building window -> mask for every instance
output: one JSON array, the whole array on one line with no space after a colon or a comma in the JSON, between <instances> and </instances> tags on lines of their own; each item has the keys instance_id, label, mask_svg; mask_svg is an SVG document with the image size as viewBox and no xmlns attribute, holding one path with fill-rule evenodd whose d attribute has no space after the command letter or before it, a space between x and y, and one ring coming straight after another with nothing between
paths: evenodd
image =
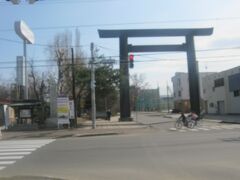
<instances>
[{"instance_id":1,"label":"building window","mask_svg":"<svg viewBox=\"0 0 240 180\"><path fill-rule=\"evenodd\" d=\"M176 97L175 91L174 93L174 97Z\"/></svg>"},{"instance_id":2,"label":"building window","mask_svg":"<svg viewBox=\"0 0 240 180\"><path fill-rule=\"evenodd\" d=\"M181 85L181 81L182 80L178 79L178 84L179 88Z\"/></svg>"},{"instance_id":3,"label":"building window","mask_svg":"<svg viewBox=\"0 0 240 180\"><path fill-rule=\"evenodd\" d=\"M218 78L220 79L216 79L214 82L214 87L219 87L224 86L224 78Z\"/></svg>"},{"instance_id":4,"label":"building window","mask_svg":"<svg viewBox=\"0 0 240 180\"><path fill-rule=\"evenodd\" d=\"M240 96L240 90L235 90L234 92L233 90L234 97L236 97Z\"/></svg>"},{"instance_id":5,"label":"building window","mask_svg":"<svg viewBox=\"0 0 240 180\"><path fill-rule=\"evenodd\" d=\"M210 102L209 107L213 108L214 107L214 103L211 103Z\"/></svg>"},{"instance_id":6,"label":"building window","mask_svg":"<svg viewBox=\"0 0 240 180\"><path fill-rule=\"evenodd\" d=\"M181 91L178 91L178 96L181 97Z\"/></svg>"}]
</instances>

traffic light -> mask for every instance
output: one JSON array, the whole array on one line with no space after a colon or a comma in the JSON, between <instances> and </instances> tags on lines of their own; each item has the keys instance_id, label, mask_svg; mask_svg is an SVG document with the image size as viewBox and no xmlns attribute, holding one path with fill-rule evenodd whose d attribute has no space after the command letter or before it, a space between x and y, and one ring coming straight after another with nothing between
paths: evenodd
<instances>
[{"instance_id":1,"label":"traffic light","mask_svg":"<svg viewBox=\"0 0 240 180\"><path fill-rule=\"evenodd\" d=\"M129 62L130 68L134 68L134 56L135 55L131 54L129 56Z\"/></svg>"}]
</instances>

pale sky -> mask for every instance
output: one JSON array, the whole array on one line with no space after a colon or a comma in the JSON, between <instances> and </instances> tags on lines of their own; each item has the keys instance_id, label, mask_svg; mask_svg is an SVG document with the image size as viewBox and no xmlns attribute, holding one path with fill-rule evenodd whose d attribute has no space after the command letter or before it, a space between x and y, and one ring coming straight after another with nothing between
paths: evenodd
<instances>
[{"instance_id":1,"label":"pale sky","mask_svg":"<svg viewBox=\"0 0 240 180\"><path fill-rule=\"evenodd\" d=\"M214 32L212 36L205 36L196 38L195 43L197 59L199 62L199 68L201 72L212 72L225 70L240 65L240 1L238 0L131 0L43 0L32 5L29 5L23 0L21 5L12 5L11 3L0 0L0 65L1 71L0 75L2 80L14 81L15 75L15 66L16 56L22 55L23 48L21 43L11 42L14 41L21 41L14 31L13 25L15 21L22 19L32 28L36 38L36 44L47 44L51 42L55 34L63 32L66 30L74 32L77 25L81 34L81 43L84 47L85 52L89 54L89 45L92 41L98 46L104 47L99 50L107 56L119 56L119 43L117 39L100 39L97 32L98 29L105 29L166 28L195 28L214 27ZM171 78L175 73L180 71L187 72L186 56L185 53L152 53L149 55L135 56L135 60L140 60L145 62L136 62L134 68L130 70L130 73L139 73L144 74L146 80L149 84L149 88L154 88L160 85L161 94L166 94L166 84L171 85ZM134 45L153 44L168 44L185 43L183 38L135 38L128 41ZM28 45L28 58L34 58L37 66L42 64L38 60L44 60L49 59L44 46L32 45ZM211 51L200 51L198 50L218 49L223 50ZM46 70L39 67L40 71Z\"/></svg>"}]
</instances>

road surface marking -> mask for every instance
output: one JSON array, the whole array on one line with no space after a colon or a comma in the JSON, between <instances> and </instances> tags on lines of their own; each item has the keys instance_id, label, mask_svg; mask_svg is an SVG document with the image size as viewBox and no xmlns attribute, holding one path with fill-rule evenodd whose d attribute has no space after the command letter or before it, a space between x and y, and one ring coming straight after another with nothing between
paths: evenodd
<instances>
[{"instance_id":1,"label":"road surface marking","mask_svg":"<svg viewBox=\"0 0 240 180\"><path fill-rule=\"evenodd\" d=\"M25 156L0 156L0 160L6 160L17 159L21 159Z\"/></svg>"},{"instance_id":2,"label":"road surface marking","mask_svg":"<svg viewBox=\"0 0 240 180\"><path fill-rule=\"evenodd\" d=\"M17 161L0 161L0 165L6 165L13 164Z\"/></svg>"},{"instance_id":3,"label":"road surface marking","mask_svg":"<svg viewBox=\"0 0 240 180\"><path fill-rule=\"evenodd\" d=\"M215 130L223 129L219 126L212 126L208 128Z\"/></svg>"},{"instance_id":4,"label":"road surface marking","mask_svg":"<svg viewBox=\"0 0 240 180\"><path fill-rule=\"evenodd\" d=\"M197 128L200 130L209 131L211 129L205 128Z\"/></svg>"},{"instance_id":5,"label":"road surface marking","mask_svg":"<svg viewBox=\"0 0 240 180\"><path fill-rule=\"evenodd\" d=\"M189 131L194 131L192 132L200 131L197 129L189 129Z\"/></svg>"},{"instance_id":6,"label":"road surface marking","mask_svg":"<svg viewBox=\"0 0 240 180\"><path fill-rule=\"evenodd\" d=\"M30 151L34 151L38 148L26 148L28 149L24 148L19 148L15 149L8 148L4 149L0 149L0 152L17 152L21 151L20 152Z\"/></svg>"},{"instance_id":7,"label":"road surface marking","mask_svg":"<svg viewBox=\"0 0 240 180\"><path fill-rule=\"evenodd\" d=\"M0 156L7 155L28 155L32 153L30 152L11 152L7 153L9 152L3 152L5 153L0 153Z\"/></svg>"},{"instance_id":8,"label":"road surface marking","mask_svg":"<svg viewBox=\"0 0 240 180\"><path fill-rule=\"evenodd\" d=\"M5 169L5 166L0 166L0 170L1 170Z\"/></svg>"},{"instance_id":9,"label":"road surface marking","mask_svg":"<svg viewBox=\"0 0 240 180\"><path fill-rule=\"evenodd\" d=\"M14 164L16 161L17 160L24 158L25 155L28 155L39 148L44 146L56 140L52 139L45 139L43 140L8 140L0 141L0 165L7 165ZM0 170L2 170L6 168L6 166L0 166Z\"/></svg>"},{"instance_id":10,"label":"road surface marking","mask_svg":"<svg viewBox=\"0 0 240 180\"><path fill-rule=\"evenodd\" d=\"M174 128L170 128L169 130L176 131L178 129Z\"/></svg>"},{"instance_id":11,"label":"road surface marking","mask_svg":"<svg viewBox=\"0 0 240 180\"><path fill-rule=\"evenodd\" d=\"M182 129L180 130L178 131L180 132L186 132L186 130Z\"/></svg>"},{"instance_id":12,"label":"road surface marking","mask_svg":"<svg viewBox=\"0 0 240 180\"><path fill-rule=\"evenodd\" d=\"M228 126L222 126L223 129L229 129L230 130L235 128L236 127Z\"/></svg>"}]
</instances>

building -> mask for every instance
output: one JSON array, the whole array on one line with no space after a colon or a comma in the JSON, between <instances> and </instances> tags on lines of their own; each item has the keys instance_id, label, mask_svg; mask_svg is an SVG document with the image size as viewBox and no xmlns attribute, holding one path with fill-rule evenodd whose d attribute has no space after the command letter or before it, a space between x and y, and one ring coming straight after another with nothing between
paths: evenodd
<instances>
[{"instance_id":1,"label":"building","mask_svg":"<svg viewBox=\"0 0 240 180\"><path fill-rule=\"evenodd\" d=\"M217 73L212 74L207 76L203 78L203 96L205 107L205 111L209 113L226 114L240 114L240 66L236 67L228 70Z\"/></svg>"},{"instance_id":2,"label":"building","mask_svg":"<svg viewBox=\"0 0 240 180\"><path fill-rule=\"evenodd\" d=\"M172 77L173 90L174 104L174 109L178 110L182 112L189 112L190 110L190 101L189 88L189 84L188 73L182 72L176 72L174 76L175 77ZM200 95L201 99L203 98L202 83L203 76L204 77L214 73L210 72L206 72L208 73L200 73L200 77L199 81L200 85Z\"/></svg>"},{"instance_id":3,"label":"building","mask_svg":"<svg viewBox=\"0 0 240 180\"><path fill-rule=\"evenodd\" d=\"M155 89L148 89L140 90L140 91L137 98L137 105L136 109L139 111L155 111L160 110L160 101L159 88Z\"/></svg>"},{"instance_id":4,"label":"building","mask_svg":"<svg viewBox=\"0 0 240 180\"><path fill-rule=\"evenodd\" d=\"M161 97L160 95L160 109L161 111L165 111L172 110L174 107L174 98L171 96L162 95Z\"/></svg>"}]
</instances>

